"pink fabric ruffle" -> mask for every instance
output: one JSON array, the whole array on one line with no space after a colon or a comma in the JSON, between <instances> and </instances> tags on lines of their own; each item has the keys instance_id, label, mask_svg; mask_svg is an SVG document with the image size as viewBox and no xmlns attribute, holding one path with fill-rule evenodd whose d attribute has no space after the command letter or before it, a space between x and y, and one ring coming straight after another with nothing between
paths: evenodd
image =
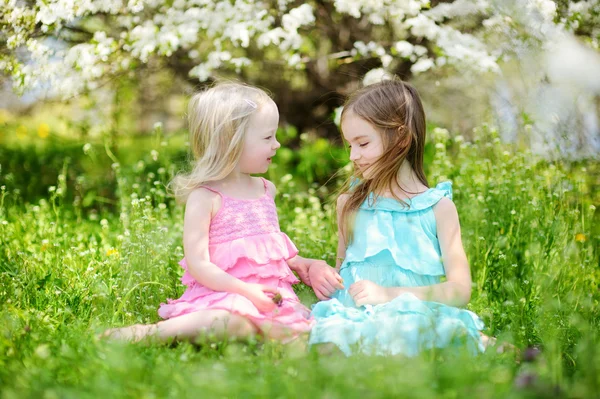
<instances>
[{"instance_id":1,"label":"pink fabric ruffle","mask_svg":"<svg viewBox=\"0 0 600 399\"><path fill-rule=\"evenodd\" d=\"M219 244L209 245L209 254L211 262L217 265L223 270L236 277L243 280L247 277L254 275L265 277L277 276L293 284L298 282L285 261L297 255L298 250L285 233L277 232L246 237ZM184 285L190 286L199 284L189 273L187 263L184 257L179 263L185 271L181 280Z\"/></svg>"},{"instance_id":2,"label":"pink fabric ruffle","mask_svg":"<svg viewBox=\"0 0 600 399\"><path fill-rule=\"evenodd\" d=\"M250 259L258 264L265 265L274 260L289 259L297 255L298 251L294 244L284 232L274 232L272 233L260 234L237 239L227 242L213 245L209 245L209 252L211 261L226 271L235 265L239 259L245 258Z\"/></svg>"},{"instance_id":3,"label":"pink fabric ruffle","mask_svg":"<svg viewBox=\"0 0 600 399\"><path fill-rule=\"evenodd\" d=\"M282 297L282 303L273 312L261 313L250 300L241 295L227 292L215 291L200 284L190 275L185 258L179 263L185 271L181 282L188 287L180 299L170 300L159 307L158 314L165 319L175 317L201 310L214 309L222 309L249 318L262 332L266 326L279 325L289 330L292 335L297 333L308 332L313 325L313 321L310 317L310 310L301 304L291 286L299 282L285 261L297 255L298 250L285 233L277 232L240 238L229 242L209 246L210 261L231 275L249 283L263 284L277 288Z\"/></svg>"}]
</instances>

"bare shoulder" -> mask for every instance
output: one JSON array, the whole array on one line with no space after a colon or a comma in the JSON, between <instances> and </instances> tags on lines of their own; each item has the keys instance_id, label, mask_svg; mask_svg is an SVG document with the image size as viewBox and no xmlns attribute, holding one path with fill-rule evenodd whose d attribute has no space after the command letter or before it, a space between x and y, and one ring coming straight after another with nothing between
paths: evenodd
<instances>
[{"instance_id":1,"label":"bare shoulder","mask_svg":"<svg viewBox=\"0 0 600 399\"><path fill-rule=\"evenodd\" d=\"M436 221L439 223L458 221L458 214L457 209L453 201L446 197L441 198L436 205L434 205L433 209Z\"/></svg>"},{"instance_id":2,"label":"bare shoulder","mask_svg":"<svg viewBox=\"0 0 600 399\"><path fill-rule=\"evenodd\" d=\"M438 201L436 205L434 205L433 210L434 208L434 212L439 212L443 213L450 212L457 212L456 207L453 201L446 197L444 197Z\"/></svg>"},{"instance_id":3,"label":"bare shoulder","mask_svg":"<svg viewBox=\"0 0 600 399\"><path fill-rule=\"evenodd\" d=\"M221 198L219 194L202 187L200 187L193 190L189 195L186 202L186 212L192 212L195 214L206 214L215 215L221 204Z\"/></svg>"},{"instance_id":4,"label":"bare shoulder","mask_svg":"<svg viewBox=\"0 0 600 399\"><path fill-rule=\"evenodd\" d=\"M270 180L264 179L264 180L266 184L267 190L271 197L275 198L277 190L276 191L276 186Z\"/></svg>"}]
</instances>

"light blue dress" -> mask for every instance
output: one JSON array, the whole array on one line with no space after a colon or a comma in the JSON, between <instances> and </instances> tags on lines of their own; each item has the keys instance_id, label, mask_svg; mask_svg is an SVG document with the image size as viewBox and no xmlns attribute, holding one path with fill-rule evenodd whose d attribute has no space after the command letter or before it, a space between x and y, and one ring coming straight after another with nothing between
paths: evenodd
<instances>
[{"instance_id":1,"label":"light blue dress","mask_svg":"<svg viewBox=\"0 0 600 399\"><path fill-rule=\"evenodd\" d=\"M420 300L410 293L406 293L385 304L356 307L347 289L354 283L361 280L369 280L386 287L411 287L437 284L445 274L437 234L433 206L444 197L452 198L452 187L450 182L443 182L408 201L409 208L392 198L377 198L376 202L371 194L361 206L356 215L353 240L346 250L346 256L340 270L346 288L335 292L331 299L313 304L312 313L317 322L310 335L309 344L332 343L347 355L359 352L367 354L416 356L424 349L464 345L473 353L482 352L483 346L479 332L483 327L483 323L477 315L470 311L434 302Z\"/></svg>"}]
</instances>

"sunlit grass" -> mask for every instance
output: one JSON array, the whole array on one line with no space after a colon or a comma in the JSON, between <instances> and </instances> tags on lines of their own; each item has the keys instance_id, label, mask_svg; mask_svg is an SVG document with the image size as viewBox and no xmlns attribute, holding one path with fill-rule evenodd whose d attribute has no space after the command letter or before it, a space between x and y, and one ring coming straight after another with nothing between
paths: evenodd
<instances>
[{"instance_id":1,"label":"sunlit grass","mask_svg":"<svg viewBox=\"0 0 600 399\"><path fill-rule=\"evenodd\" d=\"M94 337L106 327L158 321L157 305L182 293L180 266L183 208L176 204L164 185L185 161L185 150L156 139L141 149L134 143L122 143L115 159L109 159L101 143L72 153L82 158L64 162L42 196L26 197L16 175L11 180L10 160L0 158L0 304L0 397L114 397L313 396L326 397L401 396L421 398L496 397L594 397L600 389L600 370L598 330L600 320L598 242L599 167L597 162L551 163L499 142L494 131L483 126L469 143L440 129L433 131L427 168L430 186L448 178L454 182L454 198L460 214L463 240L471 264L474 286L470 308L484 318L487 333L512 342L519 348L539 347L541 352L530 361L515 362L519 355L489 352L474 358L459 351L430 351L415 359L325 356L288 350L275 343L180 345L176 347L110 344ZM293 168L298 160L281 160L269 176L278 187L277 201L281 225L305 256L334 262L336 242L332 198L339 182L333 180L326 186L308 184ZM298 287L299 297L308 305L317 301L308 287ZM93 172L105 180L89 179ZM87 168L74 167L89 162ZM301 159L308 166L313 160ZM139 158L125 161L134 154Z\"/></svg>"}]
</instances>

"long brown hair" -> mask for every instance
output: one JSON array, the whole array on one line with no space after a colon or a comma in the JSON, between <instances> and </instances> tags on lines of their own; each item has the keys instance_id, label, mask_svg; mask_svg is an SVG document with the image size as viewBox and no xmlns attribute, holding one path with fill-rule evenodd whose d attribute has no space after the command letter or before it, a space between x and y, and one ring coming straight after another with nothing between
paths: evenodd
<instances>
[{"instance_id":1,"label":"long brown hair","mask_svg":"<svg viewBox=\"0 0 600 399\"><path fill-rule=\"evenodd\" d=\"M417 90L411 85L396 78L367 86L354 92L345 103L341 118L350 111L370 124L382 135L383 153L370 168L370 178L366 179L361 176L358 170L349 178L341 192L350 194L342 208L340 220L346 246L352 239L354 215L362 203L366 200L370 193L379 194L389 191L396 199L407 206L406 202L397 197L393 188L400 185L398 178L399 170L406 159L422 184L429 187L423 169L423 161L426 133L426 121L423 107ZM353 181L359 182L352 186Z\"/></svg>"}]
</instances>

